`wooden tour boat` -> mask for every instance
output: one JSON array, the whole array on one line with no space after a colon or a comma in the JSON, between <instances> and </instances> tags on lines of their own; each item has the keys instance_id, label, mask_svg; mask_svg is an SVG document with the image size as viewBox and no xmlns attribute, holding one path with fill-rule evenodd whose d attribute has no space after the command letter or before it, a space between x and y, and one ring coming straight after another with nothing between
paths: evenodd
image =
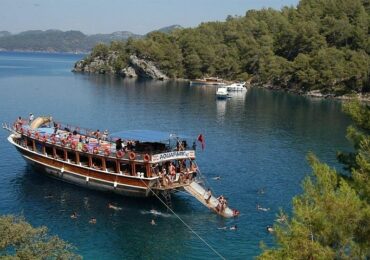
<instances>
[{"instance_id":1,"label":"wooden tour boat","mask_svg":"<svg viewBox=\"0 0 370 260\"><path fill-rule=\"evenodd\" d=\"M221 86L225 85L225 81L223 79L216 77L204 77L206 78L197 79L190 81L190 85L206 85Z\"/></svg>"},{"instance_id":2,"label":"wooden tour boat","mask_svg":"<svg viewBox=\"0 0 370 260\"><path fill-rule=\"evenodd\" d=\"M60 123L47 116L43 116L30 121L19 118L14 124L3 124L3 128L10 132L8 140L21 154L28 163L42 169L45 174L64 181L88 188L105 191L110 191L121 195L144 197L161 195L165 200L166 206L171 206L171 193L181 190L186 191L211 210L225 217L233 217L239 215L239 211L230 209L224 199L220 202L205 186L195 160L195 150L188 150L186 141L174 136L167 136L165 141L163 133L151 131L143 131L146 135L147 139L140 140L140 132L130 131L110 135L106 132L93 131ZM155 135L157 138L147 138Z\"/></svg>"}]
</instances>

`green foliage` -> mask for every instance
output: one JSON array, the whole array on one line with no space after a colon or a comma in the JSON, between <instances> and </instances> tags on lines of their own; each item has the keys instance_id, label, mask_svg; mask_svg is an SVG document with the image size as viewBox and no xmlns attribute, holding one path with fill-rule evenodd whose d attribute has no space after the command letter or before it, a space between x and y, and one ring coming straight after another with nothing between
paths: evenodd
<instances>
[{"instance_id":1,"label":"green foliage","mask_svg":"<svg viewBox=\"0 0 370 260\"><path fill-rule=\"evenodd\" d=\"M47 234L47 228L45 227L34 228L22 218L8 215L10 216L0 216L0 257L8 259L80 259L81 257L73 253L74 248L69 244L65 242L56 236L51 236Z\"/></svg>"},{"instance_id":2,"label":"green foliage","mask_svg":"<svg viewBox=\"0 0 370 260\"><path fill-rule=\"evenodd\" d=\"M263 259L368 259L370 255L370 134L370 106L353 101L343 105L343 110L352 117L355 125L348 128L347 136L354 144L355 152L347 154L340 153L339 160L346 165L347 172L340 174L325 164L320 162L314 155L310 154L308 158L313 171L313 176L306 177L303 183L303 194L293 198L293 210L291 219L274 226L278 247L274 249L263 248L263 252L258 258Z\"/></svg>"},{"instance_id":3,"label":"green foliage","mask_svg":"<svg viewBox=\"0 0 370 260\"><path fill-rule=\"evenodd\" d=\"M104 44L100 43L101 44L96 45L93 50L92 52L92 56L95 57L99 56L100 57L104 58L107 57L110 50L108 46Z\"/></svg>"},{"instance_id":4,"label":"green foliage","mask_svg":"<svg viewBox=\"0 0 370 260\"><path fill-rule=\"evenodd\" d=\"M119 52L125 62L132 53L153 61L168 75L173 78L195 78L210 75L231 79L253 77L254 81L261 84L274 84L283 88L308 90L316 89L329 93L334 93L340 95L349 93L370 92L370 34L370 25L369 2L364 0L301 0L296 8L290 7L284 7L280 12L272 9L250 10L242 17L228 17L225 22L214 22L202 23L198 27L190 29L179 29L167 34L159 32L152 32L142 39L130 39L119 47ZM97 45L92 54L97 56L97 49L102 47ZM111 46L110 51L117 52L117 47Z\"/></svg>"}]
</instances>

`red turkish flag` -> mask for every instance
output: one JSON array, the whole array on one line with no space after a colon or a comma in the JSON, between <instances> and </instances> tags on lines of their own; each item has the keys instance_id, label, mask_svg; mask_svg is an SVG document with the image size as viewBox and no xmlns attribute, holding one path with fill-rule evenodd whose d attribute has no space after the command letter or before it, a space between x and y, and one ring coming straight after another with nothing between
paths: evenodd
<instances>
[{"instance_id":1,"label":"red turkish flag","mask_svg":"<svg viewBox=\"0 0 370 260\"><path fill-rule=\"evenodd\" d=\"M204 138L202 134L199 134L198 138L196 139L201 143L202 147L202 150L204 150L205 146L205 142Z\"/></svg>"}]
</instances>

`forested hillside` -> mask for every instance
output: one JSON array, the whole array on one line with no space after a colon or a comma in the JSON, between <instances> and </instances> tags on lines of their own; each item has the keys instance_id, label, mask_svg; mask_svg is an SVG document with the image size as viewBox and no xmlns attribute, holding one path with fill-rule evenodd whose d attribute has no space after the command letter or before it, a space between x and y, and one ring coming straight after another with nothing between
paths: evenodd
<instances>
[{"instance_id":1,"label":"forested hillside","mask_svg":"<svg viewBox=\"0 0 370 260\"><path fill-rule=\"evenodd\" d=\"M99 56L104 59L111 52L118 54L118 58L110 61L112 67L116 73L126 67L131 54L156 62L160 69L171 78L195 78L207 75L217 76L229 79L251 79L254 83L300 91L319 90L324 93L334 93L338 95L355 92L370 92L369 74L370 68L370 61L369 57L370 49L369 31L370 17L370 5L368 0L303 0L295 7L286 7L279 11L271 9L255 10L247 11L244 17L228 17L225 22L213 22L203 23L195 28L176 30L169 34L158 32L149 33L144 39L131 39L126 42L113 42L109 47L101 45L96 46L90 57L85 60L86 64Z\"/></svg>"}]
</instances>

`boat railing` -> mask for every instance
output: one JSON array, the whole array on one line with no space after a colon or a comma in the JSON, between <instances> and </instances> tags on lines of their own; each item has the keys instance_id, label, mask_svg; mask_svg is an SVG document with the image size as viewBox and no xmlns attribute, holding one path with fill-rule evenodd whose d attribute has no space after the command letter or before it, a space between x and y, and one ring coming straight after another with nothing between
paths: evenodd
<instances>
[{"instance_id":1,"label":"boat railing","mask_svg":"<svg viewBox=\"0 0 370 260\"><path fill-rule=\"evenodd\" d=\"M123 150L117 151L114 142L108 140L100 141L94 137L90 137L89 143L80 142L80 139L78 135L70 135L70 133L62 130L62 133L54 134L48 134L37 129L32 129L28 127L21 125L14 124L12 128L7 124L3 124L3 128L7 128L9 130L28 137L29 138L37 140L41 142L46 143L63 148L67 148L67 149L91 154L125 160L134 160L139 161L150 162L153 155L166 153L175 151L171 149L166 149L162 151L144 152L132 150L128 150L126 146ZM70 130L74 128L69 128Z\"/></svg>"}]
</instances>

